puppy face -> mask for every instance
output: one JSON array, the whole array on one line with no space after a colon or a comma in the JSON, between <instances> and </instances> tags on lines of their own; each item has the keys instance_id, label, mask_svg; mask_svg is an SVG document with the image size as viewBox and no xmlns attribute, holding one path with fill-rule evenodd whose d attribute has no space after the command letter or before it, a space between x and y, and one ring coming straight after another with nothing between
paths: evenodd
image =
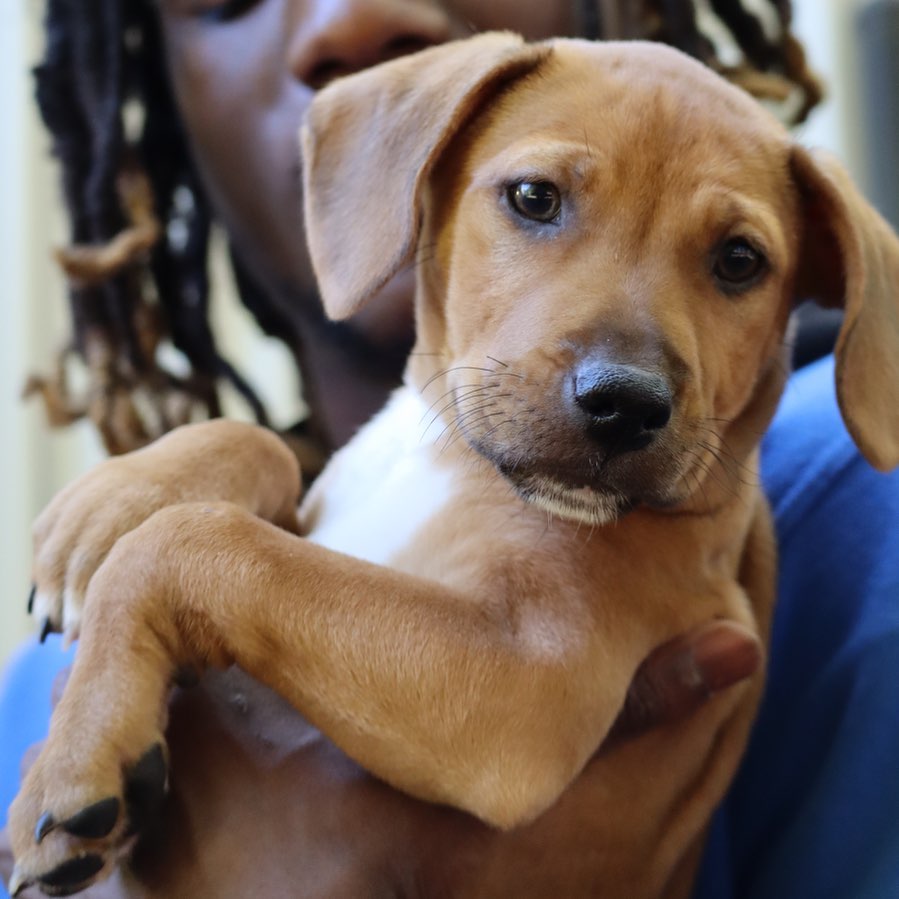
<instances>
[{"instance_id":1,"label":"puppy face","mask_svg":"<svg viewBox=\"0 0 899 899\"><path fill-rule=\"evenodd\" d=\"M416 256L418 351L411 358L406 376L445 421L451 440L458 433L503 473L522 495L570 518L606 522L636 504L712 509L755 473L741 470L771 416L786 372L782 344L789 308L808 297L845 311L835 350L837 398L848 429L870 463L886 472L899 462L899 240L834 160L796 147L780 125L743 93L684 55L660 45L559 40L531 46L509 33L489 33L424 51L338 81L317 96L303 130L305 211L309 247L327 313L337 319L355 314Z\"/></svg>"},{"instance_id":2,"label":"puppy face","mask_svg":"<svg viewBox=\"0 0 899 899\"><path fill-rule=\"evenodd\" d=\"M799 239L799 200L790 175L790 145L785 133L751 100L699 68L630 47L600 59L586 46L570 42L534 74L517 82L462 132L443 156L430 180L420 255L419 354L435 361L430 381L419 383L426 400L444 407L443 416L527 498L562 516L594 523L609 521L637 504L672 506L697 493L715 464L733 452L729 440L767 375L780 371L783 335L791 305Z\"/></svg>"}]
</instances>

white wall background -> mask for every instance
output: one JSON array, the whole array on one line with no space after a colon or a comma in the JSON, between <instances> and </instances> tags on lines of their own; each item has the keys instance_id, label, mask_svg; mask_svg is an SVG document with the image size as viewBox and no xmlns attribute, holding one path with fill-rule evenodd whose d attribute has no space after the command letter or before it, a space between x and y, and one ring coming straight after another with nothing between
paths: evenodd
<instances>
[{"instance_id":1,"label":"white wall background","mask_svg":"<svg viewBox=\"0 0 899 899\"><path fill-rule=\"evenodd\" d=\"M87 425L76 426L64 433L48 431L37 403L25 405L18 399L21 386L30 369L46 370L66 333L64 289L50 259L51 248L63 241L65 230L57 210L54 172L47 159L47 147L30 100L31 80L28 72L39 51L40 5L32 0L4 0L0 5L0 664L33 627L24 614L29 583L30 523L56 489L103 456L97 442ZM855 42L849 16L862 0L796 0L797 30L808 47L813 64L829 83L829 99L799 134L805 144L827 147L841 156L862 184L864 179L854 60ZM232 357L242 357L244 367L258 385L270 385L265 397L289 420L295 389L288 360L267 342L261 339L226 299L219 303L220 331Z\"/></svg>"}]
</instances>

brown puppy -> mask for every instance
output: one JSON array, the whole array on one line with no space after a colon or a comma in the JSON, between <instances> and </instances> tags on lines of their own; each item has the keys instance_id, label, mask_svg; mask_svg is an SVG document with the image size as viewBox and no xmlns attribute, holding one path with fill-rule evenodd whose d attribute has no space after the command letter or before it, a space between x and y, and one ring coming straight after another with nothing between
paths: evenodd
<instances>
[{"instance_id":1,"label":"brown puppy","mask_svg":"<svg viewBox=\"0 0 899 899\"><path fill-rule=\"evenodd\" d=\"M221 422L181 429L147 450L104 464L56 498L37 524L36 583L72 633L82 631L78 660L42 753L9 813L18 887L35 881L48 893L72 892L109 872L165 773L163 738L168 687L178 672L236 663L277 690L362 766L412 796L454 806L500 828L517 828L473 867L462 864L447 892L456 896L683 896L689 892L704 828L735 768L759 697L761 677L718 695L688 719L591 758L614 722L637 666L653 647L705 620L727 618L767 635L773 595L773 543L766 505L757 484L757 442L780 394L783 335L794 299L810 295L847 308L839 344L838 389L847 424L871 462L883 468L899 463L898 241L834 166L805 154L754 102L681 54L657 46L559 41L529 48L512 35L488 35L407 58L338 83L316 99L305 136L308 232L325 303L335 317L350 315L418 250L418 342L403 390L333 461L293 517L300 479L290 455L274 436L252 427ZM581 848L561 870L533 851L555 845Z\"/></svg>"}]
</instances>

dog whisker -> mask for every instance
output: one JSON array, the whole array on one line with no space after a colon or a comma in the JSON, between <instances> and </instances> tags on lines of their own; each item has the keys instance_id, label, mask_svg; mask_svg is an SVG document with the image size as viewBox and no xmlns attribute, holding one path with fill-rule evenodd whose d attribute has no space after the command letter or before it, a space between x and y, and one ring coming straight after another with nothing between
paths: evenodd
<instances>
[{"instance_id":1,"label":"dog whisker","mask_svg":"<svg viewBox=\"0 0 899 899\"><path fill-rule=\"evenodd\" d=\"M524 380L524 376L514 372L500 371L490 368L478 366L464 365L460 365L442 369L436 372L427 379L420 389L422 393L436 380L455 372L473 371L491 375L513 377Z\"/></svg>"},{"instance_id":2,"label":"dog whisker","mask_svg":"<svg viewBox=\"0 0 899 899\"><path fill-rule=\"evenodd\" d=\"M734 466L751 474L756 475L754 467L748 464L745 458L738 455L732 450L727 439L716 429L707 425L698 424L696 428L707 432L712 435L720 450L731 462ZM765 429L748 429L744 428L741 432L749 435L757 440L765 433ZM730 421L726 419L715 419L709 418L705 421Z\"/></svg>"},{"instance_id":3,"label":"dog whisker","mask_svg":"<svg viewBox=\"0 0 899 899\"><path fill-rule=\"evenodd\" d=\"M434 442L438 449L438 455L442 454L446 447L446 443L441 444L448 432L451 433L458 429L458 423L455 417L448 422L446 422Z\"/></svg>"},{"instance_id":4,"label":"dog whisker","mask_svg":"<svg viewBox=\"0 0 899 899\"><path fill-rule=\"evenodd\" d=\"M707 504L711 507L708 495L705 489L707 483L710 479L729 496L736 496L737 492L732 482L723 479L719 470L719 465L714 464L718 461L713 450L706 449L705 454L693 448L687 448L684 452L695 460L691 470L697 477L701 471L702 475L698 482L702 488L702 495ZM726 476L727 472L722 472Z\"/></svg>"},{"instance_id":5,"label":"dog whisker","mask_svg":"<svg viewBox=\"0 0 899 899\"><path fill-rule=\"evenodd\" d=\"M685 473L685 478L690 477L693 479L695 485L692 494L700 493L707 509L711 509L712 505L707 492L705 480L710 471L708 464L700 455L693 450L689 449L685 451L694 457L696 461ZM704 476L700 478L700 471Z\"/></svg>"},{"instance_id":6,"label":"dog whisker","mask_svg":"<svg viewBox=\"0 0 899 899\"><path fill-rule=\"evenodd\" d=\"M736 495L736 489L731 481L739 479L733 477L718 454L716 448L706 443L701 442L697 445L705 450L705 454L696 453L697 457L702 459L703 467L707 478L711 478L717 485L732 495Z\"/></svg>"},{"instance_id":7,"label":"dog whisker","mask_svg":"<svg viewBox=\"0 0 899 899\"><path fill-rule=\"evenodd\" d=\"M444 443L440 449L441 454L460 436L464 435L463 424L468 425L468 419L480 412L485 418L499 413L499 411L489 414L483 411L496 404L491 400L455 415L438 436L435 443L439 445L442 439ZM449 433L452 437L445 437Z\"/></svg>"},{"instance_id":8,"label":"dog whisker","mask_svg":"<svg viewBox=\"0 0 899 899\"><path fill-rule=\"evenodd\" d=\"M729 425L736 423L736 419L730 418L713 417L709 416L702 420L709 422L723 423Z\"/></svg>"},{"instance_id":9,"label":"dog whisker","mask_svg":"<svg viewBox=\"0 0 899 899\"><path fill-rule=\"evenodd\" d=\"M477 409L471 410L463 416L457 417L454 424L455 435L446 442L443 448L444 450L448 448L460 437L464 437L466 429L470 429L476 425L502 413L502 409L492 412L485 411L495 404L489 403ZM470 422L468 418L477 414L477 416Z\"/></svg>"},{"instance_id":10,"label":"dog whisker","mask_svg":"<svg viewBox=\"0 0 899 899\"><path fill-rule=\"evenodd\" d=\"M495 407L496 403L494 399L489 399L477 405L459 412L454 417L454 421L458 428L468 427L474 424L479 418L484 411Z\"/></svg>"},{"instance_id":11,"label":"dog whisker","mask_svg":"<svg viewBox=\"0 0 899 899\"><path fill-rule=\"evenodd\" d=\"M424 419L433 412L438 403L452 394L453 399L436 412L426 428L425 433L436 420L455 405L459 405L472 397L484 395L497 385L466 385L459 388L452 388L445 392L430 405L420 419L419 424L423 423Z\"/></svg>"},{"instance_id":12,"label":"dog whisker","mask_svg":"<svg viewBox=\"0 0 899 899\"><path fill-rule=\"evenodd\" d=\"M742 469L749 473L754 473L750 467L746 466L730 453L720 446L716 447L701 440L698 445L709 452L725 474L729 476L734 480L745 486L760 486L757 477L750 481L741 476L740 471Z\"/></svg>"},{"instance_id":13,"label":"dog whisker","mask_svg":"<svg viewBox=\"0 0 899 899\"><path fill-rule=\"evenodd\" d=\"M584 143L585 149L587 157L591 160L593 160L593 155L588 136L586 127L585 125L583 129Z\"/></svg>"},{"instance_id":14,"label":"dog whisker","mask_svg":"<svg viewBox=\"0 0 899 899\"><path fill-rule=\"evenodd\" d=\"M737 467L753 474L755 469L747 463L745 458L739 456L731 449L727 440L720 434L712 428L701 426L697 426L702 430L708 431L714 438L717 446L720 451L727 456L730 461ZM761 436L761 432L755 432L754 436Z\"/></svg>"},{"instance_id":15,"label":"dog whisker","mask_svg":"<svg viewBox=\"0 0 899 899\"><path fill-rule=\"evenodd\" d=\"M490 438L498 429L504 426L514 424L514 419L508 418L492 427L482 435L482 439L486 440Z\"/></svg>"}]
</instances>

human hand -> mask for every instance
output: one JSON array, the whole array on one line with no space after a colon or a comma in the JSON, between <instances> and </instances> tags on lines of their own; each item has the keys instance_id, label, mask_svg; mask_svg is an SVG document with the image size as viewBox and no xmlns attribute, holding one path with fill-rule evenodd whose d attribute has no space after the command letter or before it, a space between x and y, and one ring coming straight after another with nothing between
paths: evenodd
<instances>
[{"instance_id":1,"label":"human hand","mask_svg":"<svg viewBox=\"0 0 899 899\"><path fill-rule=\"evenodd\" d=\"M697 709L711 696L752 676L762 664L763 650L758 637L745 627L731 621L714 621L705 623L657 647L639 667L629 689L624 706L602 748L606 748L658 726L679 720Z\"/></svg>"}]
</instances>

